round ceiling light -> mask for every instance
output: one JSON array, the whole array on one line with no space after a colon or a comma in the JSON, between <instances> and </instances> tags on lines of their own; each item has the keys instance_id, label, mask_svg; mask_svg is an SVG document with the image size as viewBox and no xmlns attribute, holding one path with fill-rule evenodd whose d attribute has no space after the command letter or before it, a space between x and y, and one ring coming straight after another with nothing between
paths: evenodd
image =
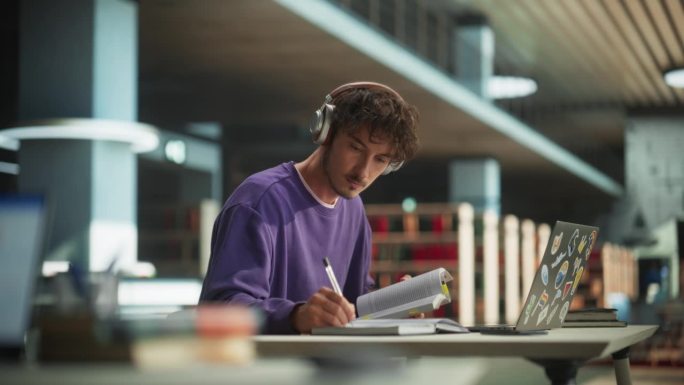
<instances>
[{"instance_id":1,"label":"round ceiling light","mask_svg":"<svg viewBox=\"0 0 684 385\"><path fill-rule=\"evenodd\" d=\"M35 139L79 139L94 140L117 141L131 144L131 150L135 153L149 152L157 148L159 141L159 132L152 126L137 122L94 119L73 118L71 119L53 119L30 122L23 126L5 129L0 131L0 147L14 150L18 149L20 141Z\"/></svg>"},{"instance_id":2,"label":"round ceiling light","mask_svg":"<svg viewBox=\"0 0 684 385\"><path fill-rule=\"evenodd\" d=\"M531 95L537 91L537 82L531 79L515 76L492 76L487 84L487 95L491 99L501 99L520 98Z\"/></svg>"},{"instance_id":3,"label":"round ceiling light","mask_svg":"<svg viewBox=\"0 0 684 385\"><path fill-rule=\"evenodd\" d=\"M675 68L668 70L664 73L664 78L666 83L671 87L684 88L684 67L678 67L680 68Z\"/></svg>"},{"instance_id":4,"label":"round ceiling light","mask_svg":"<svg viewBox=\"0 0 684 385\"><path fill-rule=\"evenodd\" d=\"M537 91L537 83L531 79L522 77L506 76L492 76L487 84L487 94L490 99L495 99L518 98L530 95Z\"/></svg>"}]
</instances>

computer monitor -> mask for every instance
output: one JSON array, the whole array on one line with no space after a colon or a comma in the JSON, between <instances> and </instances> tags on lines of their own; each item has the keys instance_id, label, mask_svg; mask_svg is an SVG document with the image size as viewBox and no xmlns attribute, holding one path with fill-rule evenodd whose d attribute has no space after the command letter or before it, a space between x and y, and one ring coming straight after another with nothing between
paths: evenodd
<instances>
[{"instance_id":1,"label":"computer monitor","mask_svg":"<svg viewBox=\"0 0 684 385\"><path fill-rule=\"evenodd\" d=\"M30 322L34 290L39 272L38 266L42 258L43 244L46 226L46 202L41 196L13 195L0 195L0 350L3 358L11 357L16 353L20 352L24 344L25 335Z\"/></svg>"}]
</instances>

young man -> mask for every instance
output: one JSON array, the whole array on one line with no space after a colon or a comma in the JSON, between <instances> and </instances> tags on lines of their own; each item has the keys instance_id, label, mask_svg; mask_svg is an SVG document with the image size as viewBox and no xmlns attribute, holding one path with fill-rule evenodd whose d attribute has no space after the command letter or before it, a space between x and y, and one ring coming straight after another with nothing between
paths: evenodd
<instances>
[{"instance_id":1,"label":"young man","mask_svg":"<svg viewBox=\"0 0 684 385\"><path fill-rule=\"evenodd\" d=\"M221 302L248 305L261 309L265 315L264 334L307 333L317 326L341 326L355 318L354 302L358 296L368 292L373 283L369 276L371 256L371 232L359 193L369 186L381 175L396 170L417 151L417 111L390 88L379 83L361 82L342 85L331 92L320 109L316 111L310 125L314 141L320 145L308 158L298 163L289 162L250 176L230 196L215 222L212 237L212 254L200 298L200 302ZM343 296L334 293L324 269L323 257L328 257L341 288Z\"/></svg>"}]
</instances>

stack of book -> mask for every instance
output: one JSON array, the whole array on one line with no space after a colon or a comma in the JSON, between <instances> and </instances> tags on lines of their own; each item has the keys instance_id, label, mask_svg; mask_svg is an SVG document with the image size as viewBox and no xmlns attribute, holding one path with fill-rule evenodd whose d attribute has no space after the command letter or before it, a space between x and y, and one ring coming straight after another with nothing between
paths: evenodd
<instances>
[{"instance_id":1,"label":"stack of book","mask_svg":"<svg viewBox=\"0 0 684 385\"><path fill-rule=\"evenodd\" d=\"M627 322L623 321L617 319L617 310L612 308L585 308L587 309L569 310L561 327L567 328L588 327L623 327L627 326Z\"/></svg>"}]
</instances>

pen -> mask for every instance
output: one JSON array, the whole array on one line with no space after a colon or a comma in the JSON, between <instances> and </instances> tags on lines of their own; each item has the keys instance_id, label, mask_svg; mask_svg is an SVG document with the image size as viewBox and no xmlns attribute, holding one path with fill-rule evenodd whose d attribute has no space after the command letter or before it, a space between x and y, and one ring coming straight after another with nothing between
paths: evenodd
<instances>
[{"instance_id":1,"label":"pen","mask_svg":"<svg viewBox=\"0 0 684 385\"><path fill-rule=\"evenodd\" d=\"M332 287L335 292L336 293L341 296L343 295L338 283L336 279L329 260L328 257L324 257L323 260L326 272L331 283Z\"/></svg>"}]
</instances>

